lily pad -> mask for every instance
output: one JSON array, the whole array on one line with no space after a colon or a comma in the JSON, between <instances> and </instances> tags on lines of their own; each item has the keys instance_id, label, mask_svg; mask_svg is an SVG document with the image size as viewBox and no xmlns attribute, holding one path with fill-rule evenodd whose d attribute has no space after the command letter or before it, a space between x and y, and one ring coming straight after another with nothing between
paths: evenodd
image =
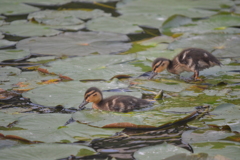
<instances>
[{"instance_id":1,"label":"lily pad","mask_svg":"<svg viewBox=\"0 0 240 160\"><path fill-rule=\"evenodd\" d=\"M116 75L123 74L132 74L138 72L140 72L140 68L134 66L127 63L127 61L129 61L133 60L132 56L126 55L111 55L113 56L101 55L102 56L97 55L99 56L79 57L70 58L63 60L57 60L48 64L48 67L44 67L42 68L49 70L47 71L51 72L65 76L69 77L75 80L90 79L94 78L95 79L104 79L108 80L114 76Z\"/></svg>"},{"instance_id":2,"label":"lily pad","mask_svg":"<svg viewBox=\"0 0 240 160\"><path fill-rule=\"evenodd\" d=\"M239 56L238 51L240 50L240 46L236 44L238 44L240 40L240 36L239 35L217 34L206 34L208 35L203 35L193 36L186 38L182 38L173 42L169 45L168 49L185 48L193 47L205 49L209 51L215 50L213 53L213 55L223 57L237 57Z\"/></svg>"},{"instance_id":3,"label":"lily pad","mask_svg":"<svg viewBox=\"0 0 240 160\"><path fill-rule=\"evenodd\" d=\"M161 90L173 92L180 92L187 88L191 86L191 84L181 83L182 82L174 83L169 82L163 83L162 83L151 81L145 81L141 83L138 86L149 89L150 90L159 90L157 91Z\"/></svg>"},{"instance_id":4,"label":"lily pad","mask_svg":"<svg viewBox=\"0 0 240 160\"><path fill-rule=\"evenodd\" d=\"M128 37L124 35L104 32L75 32L73 33L65 33L57 36L51 37L39 37L26 39L21 41L17 44L17 48L22 49L30 49L32 53L36 54L53 55L69 55L67 56L75 55L79 55L81 56L93 54L106 54L117 53L125 51L131 48L131 44L122 42L120 41L127 41Z\"/></svg>"},{"instance_id":5,"label":"lily pad","mask_svg":"<svg viewBox=\"0 0 240 160\"><path fill-rule=\"evenodd\" d=\"M0 31L4 32L2 33L6 33L23 37L42 36L51 36L56 35L62 32L60 31L58 31L51 28L45 25L39 24L34 23L26 21L27 20L17 20L12 22L8 25L6 25L0 26Z\"/></svg>"},{"instance_id":6,"label":"lily pad","mask_svg":"<svg viewBox=\"0 0 240 160\"><path fill-rule=\"evenodd\" d=\"M240 106L231 104L222 104L215 108L213 112L210 113L216 116L211 117L213 118L206 123L209 124L214 124L218 126L222 126L227 125L231 128L232 131L235 131L240 132L240 126L239 128L240 122L239 118L240 110Z\"/></svg>"},{"instance_id":7,"label":"lily pad","mask_svg":"<svg viewBox=\"0 0 240 160\"><path fill-rule=\"evenodd\" d=\"M195 131L189 130L191 131L187 131L182 134L182 140L186 143L191 143L189 144L195 143L212 142L216 141L220 141L222 139L227 138L225 137L236 135L233 133L228 132L224 131L210 130L205 130L201 131L197 130Z\"/></svg>"},{"instance_id":8,"label":"lily pad","mask_svg":"<svg viewBox=\"0 0 240 160\"><path fill-rule=\"evenodd\" d=\"M162 15L158 17L165 18L171 16L175 14L179 14L190 17L203 17L210 16L216 13L217 12L213 10L221 10L221 6L224 4L230 8L230 7L234 5L233 3L229 3L229 1L227 0L214 0L210 3L206 0L202 1L198 1L180 0L182 1L175 0L171 0L167 1L163 0L151 0L147 1L143 0L139 0L137 1L124 1L120 3L118 3L117 7L119 12L123 14L130 14L128 13L134 14L138 13L139 14L147 13L160 15Z\"/></svg>"},{"instance_id":9,"label":"lily pad","mask_svg":"<svg viewBox=\"0 0 240 160\"><path fill-rule=\"evenodd\" d=\"M6 15L13 15L26 14L32 12L37 11L40 9L38 8L27 5L21 2L24 2L22 1L14 0L10 1L6 0L2 0L1 2L0 9L0 13Z\"/></svg>"},{"instance_id":10,"label":"lily pad","mask_svg":"<svg viewBox=\"0 0 240 160\"><path fill-rule=\"evenodd\" d=\"M44 159L47 160L58 159L72 155L81 156L85 156L86 153L90 154L95 154L95 151L91 148L84 146L79 145L63 144L33 144L29 145L25 145L16 147L2 149L0 152L0 158L6 160L11 160L15 159L22 160Z\"/></svg>"},{"instance_id":11,"label":"lily pad","mask_svg":"<svg viewBox=\"0 0 240 160\"><path fill-rule=\"evenodd\" d=\"M2 49L15 46L16 44L16 42L10 41L4 39L0 39L0 49Z\"/></svg>"},{"instance_id":12,"label":"lily pad","mask_svg":"<svg viewBox=\"0 0 240 160\"><path fill-rule=\"evenodd\" d=\"M216 141L218 142L207 142L191 144L193 148L195 153L207 153L208 156L212 156L217 158L215 159L224 159L222 160L237 159L235 158L239 156L239 151L240 147L239 144L226 142L222 142ZM219 158L216 157L220 156L219 157ZM224 158L225 156L225 159Z\"/></svg>"},{"instance_id":13,"label":"lily pad","mask_svg":"<svg viewBox=\"0 0 240 160\"><path fill-rule=\"evenodd\" d=\"M95 138L93 137L107 137L111 135L116 134L114 133L122 130L120 129L104 129L92 127L88 126L88 125L76 123L72 123L64 127L64 124L71 118L71 114L34 114L36 115L31 115L19 118L18 123L14 126L17 127L25 129L23 130L14 130L10 131L4 130L0 131L0 132L6 136L7 135L13 135L18 136L31 141L54 142L73 142L79 140L90 140Z\"/></svg>"},{"instance_id":14,"label":"lily pad","mask_svg":"<svg viewBox=\"0 0 240 160\"><path fill-rule=\"evenodd\" d=\"M164 29L169 28L179 27L179 26L188 24L192 22L192 19L188 17L180 15L174 15L170 17L165 21L164 22L162 25L163 30Z\"/></svg>"},{"instance_id":15,"label":"lily pad","mask_svg":"<svg viewBox=\"0 0 240 160\"><path fill-rule=\"evenodd\" d=\"M46 80L56 78L56 76L48 76L42 75L35 71L27 72L21 72L21 70L17 68L7 66L5 67L0 68L0 79L1 83L0 84L0 88L6 89L10 89L15 88L15 90L22 91L20 90L24 91L32 89L38 86L43 84L37 84L43 81L41 80Z\"/></svg>"},{"instance_id":16,"label":"lily pad","mask_svg":"<svg viewBox=\"0 0 240 160\"><path fill-rule=\"evenodd\" d=\"M0 121L0 126L7 127L10 123L14 123L13 122L18 120L19 117L24 116L26 115L14 114L8 114L1 112L0 113L1 116Z\"/></svg>"},{"instance_id":17,"label":"lily pad","mask_svg":"<svg viewBox=\"0 0 240 160\"><path fill-rule=\"evenodd\" d=\"M28 19L31 20L33 19L39 23L47 24L48 25L64 25L62 26L69 25L74 25L79 24L77 25L84 23L82 20L85 20L96 18L104 16L111 16L108 14L103 12L103 11L96 9L94 10L89 11L81 10L57 10L59 11L53 10L46 10L32 13L28 15Z\"/></svg>"},{"instance_id":18,"label":"lily pad","mask_svg":"<svg viewBox=\"0 0 240 160\"><path fill-rule=\"evenodd\" d=\"M27 56L30 56L30 52L27 50L19 50L13 49L9 49L7 50L0 50L0 57L1 61L10 60L15 60L13 59L17 60L22 59Z\"/></svg>"},{"instance_id":19,"label":"lily pad","mask_svg":"<svg viewBox=\"0 0 240 160\"><path fill-rule=\"evenodd\" d=\"M162 23L163 21L158 19L158 16L152 15L148 15L144 14L140 15L134 14L126 14L128 15L124 15L117 17L102 17L88 21L86 25L86 26L89 30L98 31L108 31L118 33L126 34L138 32L142 32L142 29L139 27L137 26L141 25L145 25L153 27L159 27Z\"/></svg>"},{"instance_id":20,"label":"lily pad","mask_svg":"<svg viewBox=\"0 0 240 160\"><path fill-rule=\"evenodd\" d=\"M178 114L162 112L156 109L157 110L148 110L151 108L146 108L139 111L124 113L111 112L107 112L96 110L87 111L87 110L80 111L73 114L73 119L81 122L82 123L86 123L92 126L101 127L106 128L104 127L108 127L119 128L122 124L122 128L128 126L128 128L136 128L136 125L145 126L145 128L149 128L158 127L166 124L167 125L176 121L180 120L186 116L185 114ZM140 127L138 128L142 128L144 127Z\"/></svg>"},{"instance_id":21,"label":"lily pad","mask_svg":"<svg viewBox=\"0 0 240 160\"><path fill-rule=\"evenodd\" d=\"M212 16L208 19L202 20L200 20L194 23L190 26L181 27L173 26L171 30L172 32L177 33L193 33L197 34L212 33L240 33L240 29L236 28L230 28L234 26L239 26L240 22L240 16L228 14L219 14L217 15Z\"/></svg>"},{"instance_id":22,"label":"lily pad","mask_svg":"<svg viewBox=\"0 0 240 160\"><path fill-rule=\"evenodd\" d=\"M173 145L165 143L164 144L158 145L147 147L145 147L140 149L134 153L134 157L139 160L144 160L161 159L166 159L166 158L180 153L189 155L192 153L180 147Z\"/></svg>"},{"instance_id":23,"label":"lily pad","mask_svg":"<svg viewBox=\"0 0 240 160\"><path fill-rule=\"evenodd\" d=\"M25 97L30 98L33 103L40 104L46 106L54 106L61 105L65 107L65 108L69 108L73 107L77 108L79 105L83 100L84 94L87 89L93 86L95 86L101 89L102 90L111 88L111 89L119 87L119 88L126 87L126 85L121 83L117 84L115 83L95 82L84 83L76 81L69 81L71 82L67 82L56 84L52 84L44 86L39 87L22 94ZM136 97L141 98L141 93L139 92L126 92L125 94L136 96ZM109 92L103 93L104 97L106 97L115 94L123 94L125 93L120 93L112 92L114 93Z\"/></svg>"}]
</instances>

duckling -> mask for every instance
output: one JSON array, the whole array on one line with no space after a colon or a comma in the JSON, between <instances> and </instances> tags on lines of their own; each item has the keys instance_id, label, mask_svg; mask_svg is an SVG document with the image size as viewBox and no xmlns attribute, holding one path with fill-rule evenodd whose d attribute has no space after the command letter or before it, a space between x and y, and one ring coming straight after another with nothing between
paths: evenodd
<instances>
[{"instance_id":1,"label":"duckling","mask_svg":"<svg viewBox=\"0 0 240 160\"><path fill-rule=\"evenodd\" d=\"M81 109L87 104L90 102L93 102L92 108L97 109L108 111L121 112L128 112L137 109L143 108L149 106L152 102L142 99L131 96L125 95L116 95L103 99L102 93L99 88L94 87L90 87L92 88L87 89L85 93L83 102L79 105L79 109Z\"/></svg>"},{"instance_id":2,"label":"duckling","mask_svg":"<svg viewBox=\"0 0 240 160\"><path fill-rule=\"evenodd\" d=\"M180 75L179 74L182 72L186 71L190 72L194 72L194 74L192 77L195 81L199 80L203 80L199 77L199 71L212 67L216 65L220 66L222 65L217 58L207 51L203 49L197 48L187 48L189 49L185 49L177 55L171 60L164 58L158 58L153 61L152 66L152 72L150 76L149 75L149 79L152 79L157 73L161 72L166 69L171 73Z\"/></svg>"}]
</instances>

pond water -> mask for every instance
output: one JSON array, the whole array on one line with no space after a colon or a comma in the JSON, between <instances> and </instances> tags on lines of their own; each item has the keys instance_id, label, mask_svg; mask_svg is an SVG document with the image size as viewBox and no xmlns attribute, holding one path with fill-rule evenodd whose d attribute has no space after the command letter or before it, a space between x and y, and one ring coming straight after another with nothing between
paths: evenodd
<instances>
[{"instance_id":1,"label":"pond water","mask_svg":"<svg viewBox=\"0 0 240 160\"><path fill-rule=\"evenodd\" d=\"M240 140L240 53L240 1L224 0L167 0L63 0L44 0L40 2L36 0L1 0L0 7L0 159L22 159L26 160L39 159L123 159L128 160L135 159L140 160L163 159L167 160L180 159L198 159L235 160L239 159ZM193 47L205 49L217 58L223 66L216 66L200 71L200 77L204 81L194 81L189 79L193 73L183 72L180 76L164 71L151 80L148 79L151 69L152 61L158 57L172 59L184 49ZM78 106L83 101L85 91L92 86L100 88L103 92L104 97L115 95L129 95L153 101L153 105L146 108L125 113L111 112L92 109L91 104L86 105L86 109L79 111Z\"/></svg>"}]
</instances>

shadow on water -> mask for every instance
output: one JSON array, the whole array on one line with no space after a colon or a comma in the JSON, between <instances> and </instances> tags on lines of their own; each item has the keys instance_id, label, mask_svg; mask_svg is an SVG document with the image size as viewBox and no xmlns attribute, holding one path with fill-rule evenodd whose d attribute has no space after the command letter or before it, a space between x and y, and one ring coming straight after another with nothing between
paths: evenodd
<instances>
[{"instance_id":1,"label":"shadow on water","mask_svg":"<svg viewBox=\"0 0 240 160\"><path fill-rule=\"evenodd\" d=\"M193 130L186 124L193 120L198 119L209 113L209 106L200 106L195 108L198 111L195 111L183 118L170 123L165 124L155 128L127 128L113 136L106 138L99 138L92 140L88 146L94 149L98 154L93 155L89 156L81 156L83 157L72 156L66 157L58 160L67 160L94 159L98 160L105 159L111 159L113 158L121 160L130 160L134 159L134 153L138 150L142 148L166 143L174 145L185 149L192 153L194 152L192 147L188 144L183 142L181 136L186 130Z\"/></svg>"},{"instance_id":2,"label":"shadow on water","mask_svg":"<svg viewBox=\"0 0 240 160\"><path fill-rule=\"evenodd\" d=\"M135 159L133 155L138 149L145 147L161 144L166 143L174 145L185 149L193 153L193 150L191 146L182 142L181 137L182 134L186 128L185 126L181 126L177 128L178 129L174 128L165 130L161 130L150 131L139 133L133 133L137 131L131 130L125 130L117 135L107 138L101 138L92 140L92 142L88 146L92 148L98 152L98 154L89 156L80 157L74 156L70 156L66 158L60 159L63 160L74 159L78 160L83 159L94 159L98 160L103 159L111 159L113 158L121 160L130 160Z\"/></svg>"}]
</instances>

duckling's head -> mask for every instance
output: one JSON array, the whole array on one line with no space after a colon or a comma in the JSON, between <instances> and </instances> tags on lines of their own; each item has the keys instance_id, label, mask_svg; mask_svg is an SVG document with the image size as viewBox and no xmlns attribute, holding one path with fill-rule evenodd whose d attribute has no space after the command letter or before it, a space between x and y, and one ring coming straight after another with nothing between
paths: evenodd
<instances>
[{"instance_id":1,"label":"duckling's head","mask_svg":"<svg viewBox=\"0 0 240 160\"><path fill-rule=\"evenodd\" d=\"M83 109L85 105L89 103L90 102L92 102L96 104L100 102L102 99L102 92L100 91L101 90L95 87L92 87L88 89L87 90L85 93L83 102L79 105L79 109Z\"/></svg>"},{"instance_id":2,"label":"duckling's head","mask_svg":"<svg viewBox=\"0 0 240 160\"><path fill-rule=\"evenodd\" d=\"M163 71L169 66L170 62L170 60L165 58L157 58L153 61L152 66L152 72L150 76L149 75L149 79L151 79L159 73Z\"/></svg>"}]
</instances>

